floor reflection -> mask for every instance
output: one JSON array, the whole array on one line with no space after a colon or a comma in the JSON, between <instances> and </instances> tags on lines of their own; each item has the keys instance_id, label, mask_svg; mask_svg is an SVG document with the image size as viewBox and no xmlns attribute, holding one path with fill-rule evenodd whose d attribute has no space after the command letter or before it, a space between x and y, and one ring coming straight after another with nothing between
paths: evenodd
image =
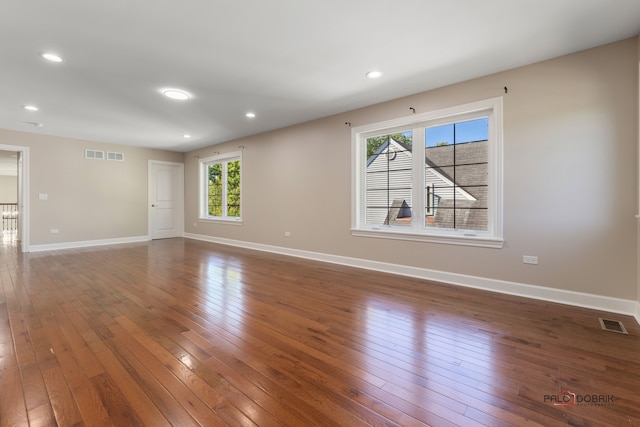
<instances>
[{"instance_id":1,"label":"floor reflection","mask_svg":"<svg viewBox=\"0 0 640 427\"><path fill-rule=\"evenodd\" d=\"M3 230L1 235L2 239L2 245L6 247L7 246L16 246L17 244L17 231L15 230Z\"/></svg>"},{"instance_id":2,"label":"floor reflection","mask_svg":"<svg viewBox=\"0 0 640 427\"><path fill-rule=\"evenodd\" d=\"M226 259L222 260L215 256L211 256L200 265L199 276L201 282L200 295L205 301L201 307L208 315L207 320L211 321L223 326L232 326L239 329L243 329L243 321L245 306L243 280L243 265L241 261Z\"/></svg>"},{"instance_id":3,"label":"floor reflection","mask_svg":"<svg viewBox=\"0 0 640 427\"><path fill-rule=\"evenodd\" d=\"M492 339L493 333L486 331L484 322L468 317L429 312L429 308L413 303L406 303L389 298L378 298L367 300L364 311L366 347L364 347L366 370L376 370L386 382L382 389L398 394L410 394L413 400L417 398L424 401L426 409L433 403L458 411L462 409L463 402L455 396L471 387L490 386L499 382L502 374L495 369L496 355L497 350Z\"/></svg>"}]
</instances>

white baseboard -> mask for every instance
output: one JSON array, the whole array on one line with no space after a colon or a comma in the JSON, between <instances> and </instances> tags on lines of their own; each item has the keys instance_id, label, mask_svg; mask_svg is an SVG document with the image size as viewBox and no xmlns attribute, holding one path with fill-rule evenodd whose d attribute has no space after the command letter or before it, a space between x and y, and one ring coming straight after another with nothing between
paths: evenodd
<instances>
[{"instance_id":1,"label":"white baseboard","mask_svg":"<svg viewBox=\"0 0 640 427\"><path fill-rule=\"evenodd\" d=\"M308 259L395 274L429 280L512 295L610 312L634 316L640 325L640 302L635 301L533 285L427 269L341 256L242 241L221 238L204 235L185 233L185 238L281 254Z\"/></svg>"},{"instance_id":2,"label":"white baseboard","mask_svg":"<svg viewBox=\"0 0 640 427\"><path fill-rule=\"evenodd\" d=\"M68 242L51 244L35 245L30 245L27 252L34 252L51 251L65 249L69 249L90 247L99 246L119 244L132 243L145 242L150 240L148 236L133 236L135 237L118 238L98 240L84 241Z\"/></svg>"}]
</instances>

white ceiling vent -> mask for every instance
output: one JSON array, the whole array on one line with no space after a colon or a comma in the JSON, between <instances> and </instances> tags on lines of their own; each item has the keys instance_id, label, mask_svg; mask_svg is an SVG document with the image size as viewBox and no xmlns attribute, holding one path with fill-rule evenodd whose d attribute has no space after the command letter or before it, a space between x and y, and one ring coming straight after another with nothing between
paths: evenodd
<instances>
[{"instance_id":1,"label":"white ceiling vent","mask_svg":"<svg viewBox=\"0 0 640 427\"><path fill-rule=\"evenodd\" d=\"M94 159L103 160L104 158L104 151L94 150L90 149L86 149L85 152L85 158L88 159Z\"/></svg>"},{"instance_id":2,"label":"white ceiling vent","mask_svg":"<svg viewBox=\"0 0 640 427\"><path fill-rule=\"evenodd\" d=\"M124 153L118 152L107 152L107 160L122 161L124 161Z\"/></svg>"}]
</instances>

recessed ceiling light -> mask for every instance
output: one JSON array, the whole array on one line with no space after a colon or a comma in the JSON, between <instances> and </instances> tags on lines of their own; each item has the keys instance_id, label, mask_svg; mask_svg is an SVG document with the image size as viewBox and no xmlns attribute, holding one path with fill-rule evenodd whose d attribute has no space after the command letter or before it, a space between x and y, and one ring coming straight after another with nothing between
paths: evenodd
<instances>
[{"instance_id":1,"label":"recessed ceiling light","mask_svg":"<svg viewBox=\"0 0 640 427\"><path fill-rule=\"evenodd\" d=\"M59 63L63 62L63 58L58 55L54 53L50 52L44 52L46 53L41 53L41 57L50 62Z\"/></svg>"},{"instance_id":2,"label":"recessed ceiling light","mask_svg":"<svg viewBox=\"0 0 640 427\"><path fill-rule=\"evenodd\" d=\"M31 111L37 111L40 109L37 106L33 105L25 105L22 107L26 110Z\"/></svg>"},{"instance_id":3,"label":"recessed ceiling light","mask_svg":"<svg viewBox=\"0 0 640 427\"><path fill-rule=\"evenodd\" d=\"M382 72L374 70L367 73L366 76L367 77L371 79L376 79L381 77L382 76Z\"/></svg>"},{"instance_id":4,"label":"recessed ceiling light","mask_svg":"<svg viewBox=\"0 0 640 427\"><path fill-rule=\"evenodd\" d=\"M255 118L256 116L256 114L252 112L248 112L247 114L246 112L246 117L249 118Z\"/></svg>"},{"instance_id":5,"label":"recessed ceiling light","mask_svg":"<svg viewBox=\"0 0 640 427\"><path fill-rule=\"evenodd\" d=\"M167 97L174 100L182 100L182 101L190 99L190 94L182 90L178 89L165 89L162 93Z\"/></svg>"},{"instance_id":6,"label":"recessed ceiling light","mask_svg":"<svg viewBox=\"0 0 640 427\"><path fill-rule=\"evenodd\" d=\"M185 139L187 139L191 138L191 135L190 134L184 134L181 136Z\"/></svg>"}]
</instances>

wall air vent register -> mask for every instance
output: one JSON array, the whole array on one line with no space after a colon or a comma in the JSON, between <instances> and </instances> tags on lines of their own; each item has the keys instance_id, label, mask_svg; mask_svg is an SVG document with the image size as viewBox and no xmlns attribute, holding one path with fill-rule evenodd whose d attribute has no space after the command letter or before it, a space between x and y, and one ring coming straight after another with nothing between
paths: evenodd
<instances>
[{"instance_id":1,"label":"wall air vent register","mask_svg":"<svg viewBox=\"0 0 640 427\"><path fill-rule=\"evenodd\" d=\"M87 159L91 159L102 160L105 158L104 155L104 151L88 149L86 149L85 152L85 158Z\"/></svg>"},{"instance_id":2,"label":"wall air vent register","mask_svg":"<svg viewBox=\"0 0 640 427\"><path fill-rule=\"evenodd\" d=\"M105 152L100 150L86 149L85 152L85 158L88 159L103 160L105 159L113 161L124 161L124 153L120 152L115 152L107 151L105 156Z\"/></svg>"},{"instance_id":3,"label":"wall air vent register","mask_svg":"<svg viewBox=\"0 0 640 427\"><path fill-rule=\"evenodd\" d=\"M124 153L118 152L107 152L107 160L122 161L124 161Z\"/></svg>"}]
</instances>

